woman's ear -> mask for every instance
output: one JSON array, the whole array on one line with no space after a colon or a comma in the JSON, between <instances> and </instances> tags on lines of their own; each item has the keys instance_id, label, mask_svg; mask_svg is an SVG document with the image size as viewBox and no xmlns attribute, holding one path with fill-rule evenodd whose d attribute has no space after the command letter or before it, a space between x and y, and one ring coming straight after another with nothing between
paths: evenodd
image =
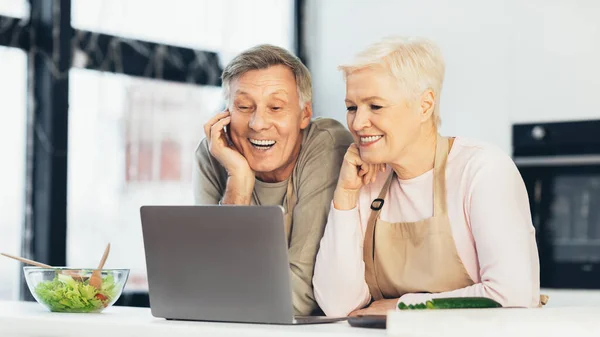
<instances>
[{"instance_id":1,"label":"woman's ear","mask_svg":"<svg viewBox=\"0 0 600 337\"><path fill-rule=\"evenodd\" d=\"M429 120L433 114L435 109L435 93L430 89L426 89L422 94L420 100L420 113L423 122Z\"/></svg>"}]
</instances>

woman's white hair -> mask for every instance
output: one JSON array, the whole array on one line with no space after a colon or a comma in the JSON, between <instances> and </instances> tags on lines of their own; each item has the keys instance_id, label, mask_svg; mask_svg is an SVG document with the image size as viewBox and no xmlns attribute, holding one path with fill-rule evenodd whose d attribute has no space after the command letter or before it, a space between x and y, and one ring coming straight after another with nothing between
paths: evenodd
<instances>
[{"instance_id":1,"label":"woman's white hair","mask_svg":"<svg viewBox=\"0 0 600 337\"><path fill-rule=\"evenodd\" d=\"M281 65L287 66L293 73L295 77L299 99L300 108L303 109L306 104L312 101L312 86L311 75L309 71L299 58L283 48L276 46L267 44L263 44L251 48L239 54L227 65L222 74L222 85L224 98L229 108L231 101L231 94L230 90L231 82L238 79L244 74L249 71L266 69L272 66Z\"/></svg>"},{"instance_id":2,"label":"woman's white hair","mask_svg":"<svg viewBox=\"0 0 600 337\"><path fill-rule=\"evenodd\" d=\"M348 64L341 65L337 68L344 72L345 77L354 71L377 65L382 66L389 71L399 82L411 99L415 99L427 89L433 90L435 101L433 116L437 128L441 122L439 111L439 103L445 71L445 63L441 52L437 45L429 40L417 37L390 36L372 44L356 55L354 61Z\"/></svg>"}]
</instances>

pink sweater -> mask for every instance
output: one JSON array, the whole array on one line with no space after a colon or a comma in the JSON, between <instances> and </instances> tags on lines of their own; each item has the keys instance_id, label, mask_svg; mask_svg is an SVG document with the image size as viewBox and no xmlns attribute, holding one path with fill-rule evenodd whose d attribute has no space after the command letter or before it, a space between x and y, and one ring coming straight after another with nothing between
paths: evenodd
<instances>
[{"instance_id":1,"label":"pink sweater","mask_svg":"<svg viewBox=\"0 0 600 337\"><path fill-rule=\"evenodd\" d=\"M446 173L447 205L452 232L460 258L475 285L449 292L429 294L406 294L399 299L406 303L420 303L432 298L453 297L486 297L494 299L504 306L521 307L533 307L539 304L539 261L534 229L530 213L527 192L520 174L509 156L489 145L457 137L448 157ZM362 188L357 207L347 211L336 210L332 204L325 231L316 260L313 282L315 298L327 316L342 316L365 306L371 299L364 276L363 241L372 202L378 195L391 171L389 166L385 173L380 173L375 182ZM390 222L412 222L431 217L433 213L433 169L411 180L399 180L393 182L385 199L386 203L380 214L381 219Z\"/></svg>"}]
</instances>

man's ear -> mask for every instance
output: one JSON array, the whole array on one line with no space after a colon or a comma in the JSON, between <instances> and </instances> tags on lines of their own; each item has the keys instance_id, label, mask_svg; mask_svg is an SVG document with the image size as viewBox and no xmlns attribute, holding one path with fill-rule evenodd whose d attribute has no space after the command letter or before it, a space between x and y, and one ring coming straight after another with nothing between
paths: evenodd
<instances>
[{"instance_id":1,"label":"man's ear","mask_svg":"<svg viewBox=\"0 0 600 337\"><path fill-rule=\"evenodd\" d=\"M301 112L302 115L301 120L300 127L301 129L305 129L310 124L312 117L312 106L311 102L306 102L304 107Z\"/></svg>"},{"instance_id":2,"label":"man's ear","mask_svg":"<svg viewBox=\"0 0 600 337\"><path fill-rule=\"evenodd\" d=\"M434 112L435 104L435 95L432 89L427 89L421 94L420 101L420 112L422 122L429 120Z\"/></svg>"}]
</instances>

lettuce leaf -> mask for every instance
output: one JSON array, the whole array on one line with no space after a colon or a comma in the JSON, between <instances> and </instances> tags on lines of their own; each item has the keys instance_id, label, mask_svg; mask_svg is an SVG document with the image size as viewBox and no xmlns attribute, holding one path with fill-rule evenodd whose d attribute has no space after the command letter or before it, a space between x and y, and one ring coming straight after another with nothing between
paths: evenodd
<instances>
[{"instance_id":1,"label":"lettuce leaf","mask_svg":"<svg viewBox=\"0 0 600 337\"><path fill-rule=\"evenodd\" d=\"M39 283L34 289L39 301L47 306L52 312L98 312L108 305L116 295L117 291L113 276L109 275L103 278L101 289L99 290L88 284L88 280L83 281L75 280L71 276L58 273L53 280Z\"/></svg>"}]
</instances>

